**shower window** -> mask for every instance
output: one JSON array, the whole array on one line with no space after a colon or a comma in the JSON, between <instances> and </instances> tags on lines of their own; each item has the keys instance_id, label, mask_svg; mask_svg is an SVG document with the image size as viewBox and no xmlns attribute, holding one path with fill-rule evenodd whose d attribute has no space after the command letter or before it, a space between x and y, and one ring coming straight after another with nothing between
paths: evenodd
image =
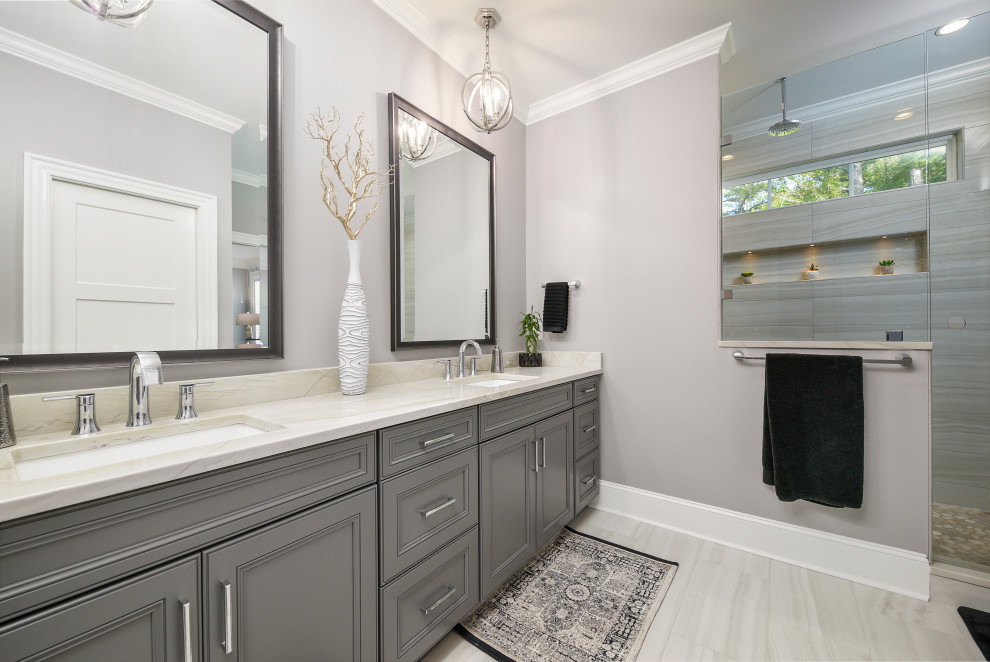
<instances>
[{"instance_id":1,"label":"shower window","mask_svg":"<svg viewBox=\"0 0 990 662\"><path fill-rule=\"evenodd\" d=\"M949 169L946 162L954 155L955 133L926 140L917 140L816 163L811 163L735 179L724 183L722 193L722 214L726 216L810 203L857 195L948 181Z\"/></svg>"}]
</instances>

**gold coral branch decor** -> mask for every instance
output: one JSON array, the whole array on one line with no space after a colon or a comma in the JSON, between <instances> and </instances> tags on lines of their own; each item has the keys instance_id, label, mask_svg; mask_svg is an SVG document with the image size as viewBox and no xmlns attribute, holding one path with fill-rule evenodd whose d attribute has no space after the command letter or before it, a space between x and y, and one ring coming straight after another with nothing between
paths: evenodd
<instances>
[{"instance_id":1,"label":"gold coral branch decor","mask_svg":"<svg viewBox=\"0 0 990 662\"><path fill-rule=\"evenodd\" d=\"M354 134L347 134L342 152L337 141L340 128L340 114L334 105L327 114L318 108L307 121L306 131L309 136L323 143L323 159L320 171L320 177L323 190L323 202L332 215L339 220L351 240L357 240L358 235L377 210L379 202L375 201L356 230L352 228L351 223L362 201L376 198L386 191L391 184L390 179L394 166L382 171L372 169L375 153L374 146L367 138L363 127L364 113L358 116L354 124ZM337 191L338 184L346 194L346 201Z\"/></svg>"},{"instance_id":2,"label":"gold coral branch decor","mask_svg":"<svg viewBox=\"0 0 990 662\"><path fill-rule=\"evenodd\" d=\"M358 239L359 234L378 209L377 199L368 209L361 224L355 229L352 224L361 203L378 197L389 187L393 166L384 171L374 170L375 151L362 126L364 115L359 115L354 124L354 133L346 135L341 149L338 135L340 131L340 114L335 106L326 115L318 108L307 121L306 132L312 138L322 142L323 156L320 172L324 204L333 216L339 220L348 236L349 272L343 298L338 326L338 349L340 388L343 395L360 395L366 391L370 352L370 326L366 301L360 274L361 243Z\"/></svg>"}]
</instances>

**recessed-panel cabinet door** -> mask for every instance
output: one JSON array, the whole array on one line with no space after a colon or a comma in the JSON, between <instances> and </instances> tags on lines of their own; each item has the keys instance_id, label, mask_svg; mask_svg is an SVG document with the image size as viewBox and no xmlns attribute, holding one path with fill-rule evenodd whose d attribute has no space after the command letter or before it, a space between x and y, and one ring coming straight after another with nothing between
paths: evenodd
<instances>
[{"instance_id":1,"label":"recessed-panel cabinet door","mask_svg":"<svg viewBox=\"0 0 990 662\"><path fill-rule=\"evenodd\" d=\"M279 522L204 552L205 578L206 631L208 659L217 662L248 662L324 660L364 662L377 656L376 634L377 604L376 491L372 488Z\"/></svg>"},{"instance_id":2,"label":"recessed-panel cabinet door","mask_svg":"<svg viewBox=\"0 0 990 662\"><path fill-rule=\"evenodd\" d=\"M573 486L573 456L572 435L573 419L572 412L568 411L538 423L534 426L539 466L536 490L537 548L541 547L561 530L574 517Z\"/></svg>"},{"instance_id":3,"label":"recessed-panel cabinet door","mask_svg":"<svg viewBox=\"0 0 990 662\"><path fill-rule=\"evenodd\" d=\"M484 443L480 446L481 480L481 494L479 499L481 506L481 593L483 599L535 554L537 550L535 517L536 491L536 461L533 428L529 427Z\"/></svg>"},{"instance_id":4,"label":"recessed-panel cabinet door","mask_svg":"<svg viewBox=\"0 0 990 662\"><path fill-rule=\"evenodd\" d=\"M5 662L44 660L54 662L192 662L200 660L201 641L199 591L200 564L197 556L91 593L26 618L15 621L0 628L0 658Z\"/></svg>"}]
</instances>

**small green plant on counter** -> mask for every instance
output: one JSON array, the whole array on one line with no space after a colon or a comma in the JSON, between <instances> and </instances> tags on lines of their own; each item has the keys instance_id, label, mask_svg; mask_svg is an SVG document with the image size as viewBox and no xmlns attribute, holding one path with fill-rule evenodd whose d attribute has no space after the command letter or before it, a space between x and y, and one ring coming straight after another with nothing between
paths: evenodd
<instances>
[{"instance_id":1,"label":"small green plant on counter","mask_svg":"<svg viewBox=\"0 0 990 662\"><path fill-rule=\"evenodd\" d=\"M879 262L880 267L881 266L893 266L895 263L895 261L891 259L887 259L889 260L883 260Z\"/></svg>"},{"instance_id":2,"label":"small green plant on counter","mask_svg":"<svg viewBox=\"0 0 990 662\"><path fill-rule=\"evenodd\" d=\"M811 271L816 271L820 268L816 264L812 262L809 267L808 270Z\"/></svg>"},{"instance_id":3,"label":"small green plant on counter","mask_svg":"<svg viewBox=\"0 0 990 662\"><path fill-rule=\"evenodd\" d=\"M752 277L754 274L754 272L742 272L741 275L743 277L747 277L745 278Z\"/></svg>"},{"instance_id":4,"label":"small green plant on counter","mask_svg":"<svg viewBox=\"0 0 990 662\"><path fill-rule=\"evenodd\" d=\"M525 339L526 352L531 354L536 353L538 340L542 322L540 314L535 312L532 305L530 313L521 313L522 319L520 323L522 330L519 336Z\"/></svg>"}]
</instances>

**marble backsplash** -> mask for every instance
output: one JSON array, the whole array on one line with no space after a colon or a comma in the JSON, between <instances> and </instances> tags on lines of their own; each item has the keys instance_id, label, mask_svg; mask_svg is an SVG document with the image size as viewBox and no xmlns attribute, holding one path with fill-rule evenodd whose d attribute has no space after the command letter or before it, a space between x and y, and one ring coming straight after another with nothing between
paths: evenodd
<instances>
[{"instance_id":1,"label":"marble backsplash","mask_svg":"<svg viewBox=\"0 0 990 662\"><path fill-rule=\"evenodd\" d=\"M228 408L332 393L339 390L338 367L333 367L217 378L214 384L196 388L195 403L197 412L202 413ZM15 431L19 441L42 435L72 432L76 417L76 405L74 400L43 402L42 398L54 395L72 395L75 391L11 395L11 408ZM372 364L369 368L368 387L431 379L443 379L443 367L434 359ZM96 396L96 418L101 426L125 423L128 409L128 386L91 389ZM151 419L172 419L178 410L179 388L184 380L150 387ZM602 358L599 352L543 352L543 363L548 366L575 367L587 366L600 367ZM506 352L503 357L504 367L518 367L518 352ZM491 357L489 353L478 361L478 372L490 371ZM164 369L167 380L168 365Z\"/></svg>"}]
</instances>

